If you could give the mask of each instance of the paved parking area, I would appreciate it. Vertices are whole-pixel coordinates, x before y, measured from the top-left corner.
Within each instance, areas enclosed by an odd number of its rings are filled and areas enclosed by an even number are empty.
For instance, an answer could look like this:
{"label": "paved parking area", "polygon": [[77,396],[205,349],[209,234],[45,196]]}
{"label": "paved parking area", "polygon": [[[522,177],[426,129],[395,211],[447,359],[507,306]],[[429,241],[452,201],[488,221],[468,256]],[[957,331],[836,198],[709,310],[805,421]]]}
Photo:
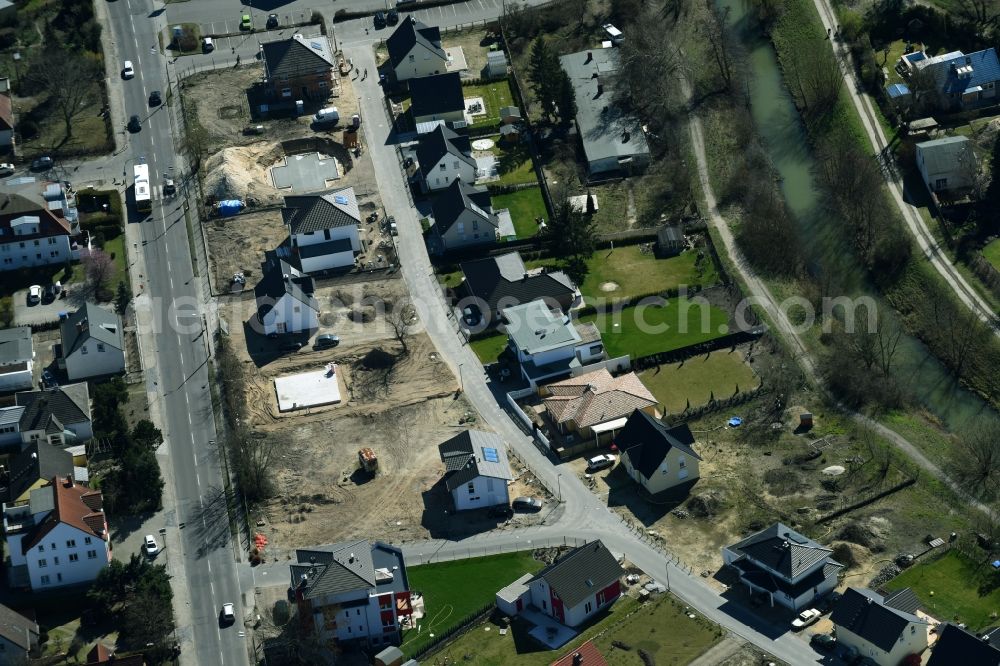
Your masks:
{"label": "paved parking area", "polygon": [[287,189],[297,193],[315,192],[323,190],[333,186],[332,182],[341,178],[337,162],[334,158],[316,153],[306,154],[289,155],[284,158],[284,164],[272,167],[271,174],[274,186],[279,189]]}
{"label": "paved parking area", "polygon": [[33,305],[27,305],[27,289],[16,291],[13,296],[14,323],[19,326],[24,325],[41,324],[59,320],[59,312],[73,312],[84,302],[80,287],[76,289],[69,288],[69,295],[65,298],[59,298],[49,303],[40,303]]}
{"label": "paved parking area", "polygon": [[[53,330],[33,334],[33,344],[35,355],[35,360],[33,368],[33,374],[36,387],[41,385],[41,376],[43,371],[50,368],[55,371],[55,352],[54,347],[61,342],[61,335],[59,330]],[[55,376],[59,377],[58,372]]]}

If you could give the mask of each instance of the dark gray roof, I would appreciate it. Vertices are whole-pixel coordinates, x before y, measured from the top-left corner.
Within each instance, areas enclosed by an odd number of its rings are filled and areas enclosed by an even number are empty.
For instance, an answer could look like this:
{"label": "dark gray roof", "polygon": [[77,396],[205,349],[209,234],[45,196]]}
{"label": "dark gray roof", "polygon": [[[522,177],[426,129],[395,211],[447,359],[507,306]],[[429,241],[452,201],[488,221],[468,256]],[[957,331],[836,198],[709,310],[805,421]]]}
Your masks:
{"label": "dark gray roof", "polygon": [[262,44],[262,54],[268,77],[272,79],[290,79],[329,70],[334,65],[329,59],[329,48],[325,35],[308,38],[292,38]]}
{"label": "dark gray roof", "polygon": [[309,258],[348,251],[353,249],[352,241],[348,238],[343,238],[324,242],[298,246],[298,253],[301,258]]}
{"label": "dark gray roof", "polygon": [[732,563],[741,573],[741,578],[769,592],[782,591],[792,598],[796,598],[831,579],[835,579],[844,566],[831,559],[827,558],[822,566],[815,569],[795,583],[791,583],[787,578],[777,576],[769,569],[763,568],[747,558],[741,558]]}
{"label": "dark gray roof", "polygon": [[361,215],[353,188],[348,187],[320,193],[285,197],[282,212],[283,221],[288,226],[290,235],[300,234],[345,226],[361,224]]}
{"label": "dark gray roof", "polygon": [[[449,492],[460,487],[479,476],[509,480],[513,478],[509,465],[504,442],[498,435],[477,430],[465,430],[439,445],[439,454],[446,467],[446,486]],[[487,460],[485,449],[491,449],[496,455],[496,460]]]}
{"label": "dark gray roof", "polygon": [[30,327],[24,326],[0,330],[0,365],[16,364],[32,360],[33,350],[31,332]]}
{"label": "dark gray roof", "polygon": [[525,265],[516,251],[503,255],[462,263],[461,269],[465,277],[465,285],[469,294],[481,300],[480,309],[484,312],[493,314],[499,310],[502,301],[503,308],[540,299],[551,299],[559,302],[561,308],[566,307],[572,300],[575,290],[571,280],[562,272],[527,274]]}
{"label": "dark gray roof", "polygon": [[917,616],[886,605],[882,595],[869,589],[851,587],[847,589],[832,611],[831,620],[837,627],[846,629],[885,651],[890,651],[910,623],[927,624]]}
{"label": "dark gray roof", "polygon": [[918,610],[922,609],[922,603],[911,588],[902,588],[902,589],[889,593],[884,600],[885,605],[902,612],[916,615]]}
{"label": "dark gray roof", "polygon": [[476,161],[471,156],[471,145],[468,137],[459,135],[444,125],[438,125],[434,130],[420,135],[416,154],[421,171],[426,177],[445,155],[450,155],[469,164],[475,169]]}
{"label": "dark gray roof", "polygon": [[492,213],[489,193],[486,188],[467,185],[458,180],[454,180],[447,188],[436,197],[432,205],[434,216],[434,224],[438,234],[444,234],[455,223],[465,210],[471,210],[482,222],[495,228],[499,225],[496,216]]}
{"label": "dark gray roof", "polygon": [[[447,56],[441,45],[440,31],[438,27],[430,27],[416,19],[411,15],[407,15],[386,42],[391,65],[395,67],[409,55],[415,45],[419,45],[443,60],[447,60]],[[417,58],[423,58],[418,53]]]}
{"label": "dark gray roof", "polygon": [[[296,551],[296,563],[290,565],[292,587],[304,588],[303,595],[306,599],[355,592],[366,594],[370,591],[401,591],[408,589],[408,585],[401,550],[381,542],[372,543],[366,540],[358,540],[310,549],[300,549]],[[379,568],[392,572],[392,581],[383,580],[378,573]]]}
{"label": "dark gray roof", "polygon": [[38,624],[0,603],[0,636],[9,642],[27,651],[38,642],[39,632]]}
{"label": "dark gray roof", "polygon": [[62,348],[64,357],[68,357],[91,339],[119,350],[124,350],[124,341],[121,321],[117,314],[88,302],[65,319],[61,325]]}
{"label": "dark gray roof", "polygon": [[32,485],[42,479],[50,479],[55,476],[64,477],[74,474],[73,457],[68,451],[51,445],[45,440],[37,440],[10,458],[8,476],[0,479],[0,502],[13,502]]}
{"label": "dark gray roof", "polygon": [[20,392],[15,395],[16,404],[26,407],[21,419],[21,430],[52,427],[55,418],[62,427],[91,421],[88,386],[84,382],[52,388],[33,391]]}
{"label": "dark gray roof", "polygon": [[989,643],[950,623],[945,623],[942,630],[939,626],[938,638],[933,647],[926,666],[1000,666],[1000,651]]}
{"label": "dark gray roof", "polygon": [[566,608],[572,608],[619,579],[624,572],[617,560],[605,546],[602,541],[598,540],[576,548],[551,565],[541,570],[532,580],[543,579],[556,593],[563,602]]}
{"label": "dark gray roof", "polygon": [[320,307],[313,295],[314,285],[312,278],[304,275],[284,260],[273,257],[269,257],[262,265],[262,278],[255,287],[254,292],[257,303],[259,316],[263,316],[286,294],[308,306],[312,309],[318,311]]}
{"label": "dark gray roof", "polygon": [[671,449],[675,448],[687,455],[702,460],[691,446],[694,442],[693,434],[685,423],[671,428],[658,419],[637,408],[630,416],[624,427],[614,438],[614,442],[620,451],[630,459],[632,466],[648,479],[653,476]]}
{"label": "dark gray roof", "polygon": [[745,556],[788,579],[793,579],[829,557],[831,550],[822,546],[781,523],[776,523],[729,547],[730,550]]}
{"label": "dark gray roof", "polygon": [[460,74],[456,72],[410,79],[409,86],[412,103],[410,109],[414,118],[435,115],[439,115],[464,109],[464,96],[461,84]]}
{"label": "dark gray roof", "polygon": [[657,239],[659,243],[676,242],[684,243],[684,236],[681,230],[676,225],[663,225],[657,232]]}

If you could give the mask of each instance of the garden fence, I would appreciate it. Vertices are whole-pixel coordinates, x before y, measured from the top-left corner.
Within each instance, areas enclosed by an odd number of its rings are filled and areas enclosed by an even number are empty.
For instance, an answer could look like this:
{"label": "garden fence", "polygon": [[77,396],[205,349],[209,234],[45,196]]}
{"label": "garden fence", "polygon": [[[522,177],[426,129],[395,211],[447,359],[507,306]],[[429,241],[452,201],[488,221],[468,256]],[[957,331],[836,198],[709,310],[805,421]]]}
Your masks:
{"label": "garden fence", "polygon": [[464,632],[473,625],[479,622],[492,612],[495,607],[495,601],[485,605],[467,616],[459,623],[446,630],[441,634],[435,636],[433,640],[414,654],[413,657],[420,660],[424,659],[426,655],[433,651],[437,651],[444,648],[450,642],[453,637]]}

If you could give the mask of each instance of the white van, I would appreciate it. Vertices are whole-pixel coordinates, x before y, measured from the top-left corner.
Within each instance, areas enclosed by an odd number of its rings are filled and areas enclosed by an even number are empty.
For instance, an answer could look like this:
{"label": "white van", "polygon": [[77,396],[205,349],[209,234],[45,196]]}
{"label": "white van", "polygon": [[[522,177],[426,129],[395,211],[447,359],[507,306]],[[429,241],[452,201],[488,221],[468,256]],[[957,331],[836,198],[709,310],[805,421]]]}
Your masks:
{"label": "white van", "polygon": [[606,34],[614,45],[620,45],[624,40],[624,34],[612,24],[603,24],[603,28]]}
{"label": "white van", "polygon": [[315,114],[314,119],[315,123],[335,123],[339,121],[339,113],[337,107],[328,107],[322,109]]}

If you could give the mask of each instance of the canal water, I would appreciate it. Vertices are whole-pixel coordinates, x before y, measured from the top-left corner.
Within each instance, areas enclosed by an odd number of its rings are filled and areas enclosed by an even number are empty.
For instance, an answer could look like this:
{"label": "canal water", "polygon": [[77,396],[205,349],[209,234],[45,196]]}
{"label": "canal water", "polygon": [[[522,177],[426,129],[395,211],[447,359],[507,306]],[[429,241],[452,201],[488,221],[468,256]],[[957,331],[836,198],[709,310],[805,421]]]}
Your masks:
{"label": "canal water", "polygon": [[[773,166],[781,179],[781,189],[789,210],[797,225],[809,265],[814,272],[834,278],[831,283],[840,285],[848,296],[871,296],[888,312],[891,308],[881,300],[866,278],[865,270],[856,257],[843,221],[832,215],[822,204],[822,197],[814,178],[815,161],[807,140],[806,131],[789,92],[785,86],[773,46],[758,30],[749,26],[744,0],[716,0],[717,6],[729,9],[729,19],[747,50],[750,71],[749,94],[754,122]],[[904,334],[899,344],[894,373],[899,384],[927,409],[953,430],[980,414],[995,411],[977,395],[961,387],[954,377],[918,339]]]}

